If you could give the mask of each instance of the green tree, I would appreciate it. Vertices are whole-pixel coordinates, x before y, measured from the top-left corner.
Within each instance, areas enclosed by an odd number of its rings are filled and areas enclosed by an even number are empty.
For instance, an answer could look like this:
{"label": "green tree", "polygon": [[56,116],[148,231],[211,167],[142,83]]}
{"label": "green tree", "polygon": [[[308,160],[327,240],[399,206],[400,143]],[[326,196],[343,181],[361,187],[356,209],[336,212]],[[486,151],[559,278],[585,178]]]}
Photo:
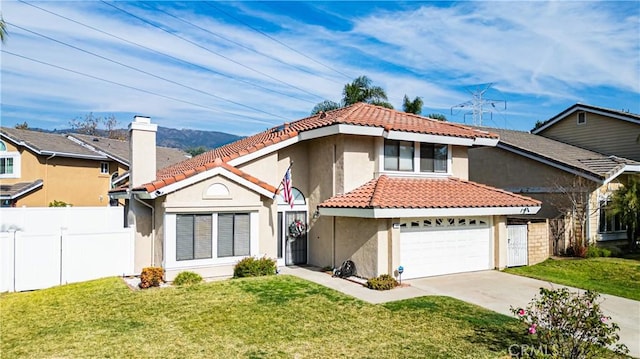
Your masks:
{"label": "green tree", "polygon": [[1,14],[0,15],[0,41],[1,43],[5,43],[6,38],[7,34],[6,24]]}
{"label": "green tree", "polygon": [[431,113],[426,116],[429,117],[429,118],[441,121],[447,121],[447,119],[445,115],[437,113]]}
{"label": "green tree", "polygon": [[16,123],[14,127],[17,129],[25,130],[29,129],[29,126],[27,122],[25,120],[25,122],[17,124]]}
{"label": "green tree", "polygon": [[312,110],[311,115],[314,115],[321,112],[325,112],[341,108],[340,104],[336,102],[328,100],[318,103]]}
{"label": "green tree", "polygon": [[640,235],[640,180],[634,176],[629,176],[626,184],[614,192],[610,206],[611,211],[615,215],[620,215],[622,223],[626,224],[627,230],[627,240],[628,238],[632,250],[636,248],[636,240]]}
{"label": "green tree", "polygon": [[379,86],[374,86],[368,77],[363,75],[357,78],[352,82],[344,86],[343,91],[343,97],[342,102],[344,107],[360,102],[364,102],[389,108],[394,108],[391,104],[387,102],[388,100],[385,90]]}
{"label": "green tree", "polygon": [[403,111],[409,113],[417,114],[421,114],[422,110],[423,102],[421,98],[419,97],[415,97],[413,101],[410,100],[406,94],[405,95],[403,99]]}
{"label": "green tree", "polygon": [[333,101],[326,100],[317,104],[312,110],[312,115],[324,111],[329,111],[352,105],[359,102],[363,102],[384,107],[386,108],[393,109],[393,106],[387,101],[388,99],[385,91],[382,87],[373,85],[371,80],[366,76],[363,75],[357,78],[353,81],[345,85],[343,89],[341,103],[337,103]]}
{"label": "green tree", "polygon": [[198,146],[200,147],[194,147],[184,150],[193,157],[194,157],[200,154],[207,152],[208,149],[207,148],[203,146]]}

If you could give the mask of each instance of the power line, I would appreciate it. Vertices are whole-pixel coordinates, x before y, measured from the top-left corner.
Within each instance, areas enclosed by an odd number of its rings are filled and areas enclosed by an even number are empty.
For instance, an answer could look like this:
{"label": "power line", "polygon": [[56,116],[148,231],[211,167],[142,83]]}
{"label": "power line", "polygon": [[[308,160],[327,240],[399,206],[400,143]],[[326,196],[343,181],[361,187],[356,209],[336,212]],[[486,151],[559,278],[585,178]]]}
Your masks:
{"label": "power line", "polygon": [[222,110],[199,104],[189,101],[180,99],[155,92],[135,87],[110,80],[64,67],[39,60],[26,56],[17,54],[0,48],[0,52],[15,56],[20,58],[51,67],[83,76],[133,90],[145,93],[167,99],[214,111],[217,112],[227,113],[235,116],[247,118],[252,120],[252,122],[258,122],[271,125],[268,121],[260,121],[253,118]]}
{"label": "power line", "polygon": [[128,43],[159,55],[167,57],[173,60],[181,62],[227,78],[247,84],[267,91],[276,93],[305,102],[313,104],[315,102],[304,99],[260,85],[256,83],[238,78],[216,71],[207,67],[190,62],[162,52],[143,45],[112,34],[94,27],[75,20],[22,0],[18,0],[18,1],[53,15],[93,30],[106,35]]}
{"label": "power line", "polygon": [[223,13],[229,17],[244,25],[277,43],[302,56],[328,69],[337,73],[350,80],[354,78],[348,75],[325,64],[297,50],[277,39],[258,29],[238,18],[232,15],[218,7],[214,5],[209,1],[205,1],[204,3],[217,10]]}
{"label": "power line", "polygon": [[[192,26],[203,31],[236,45],[242,48],[260,55],[280,63],[284,65],[289,66],[306,73],[316,76],[318,76],[318,74],[311,71],[295,65],[286,62],[275,57],[252,48],[230,39],[226,37],[211,31],[193,23],[183,19],[164,10],[157,8],[154,9],[165,14],[177,20]],[[325,78],[325,79],[340,85],[341,83],[332,79]]]}
{"label": "power line", "polygon": [[74,49],[80,51],[107,61],[144,74],[191,90],[209,96],[243,107],[278,118],[287,119],[283,117],[245,104],[244,104],[198,89],[161,76],[156,75],[147,71],[131,66],[95,53],[47,36],[11,23],[6,22],[11,26],[55,42]]}
{"label": "power line", "polygon": [[197,43],[175,33],[161,27],[153,23],[127,11],[103,0],[99,0],[103,3],[126,14],[152,26],[171,35],[189,43],[222,58],[223,58],[240,66],[254,72],[278,82],[296,89],[300,91],[304,92],[315,97],[323,99],[323,97],[308,91],[282,80],[250,67],[217,52],[203,46]]}

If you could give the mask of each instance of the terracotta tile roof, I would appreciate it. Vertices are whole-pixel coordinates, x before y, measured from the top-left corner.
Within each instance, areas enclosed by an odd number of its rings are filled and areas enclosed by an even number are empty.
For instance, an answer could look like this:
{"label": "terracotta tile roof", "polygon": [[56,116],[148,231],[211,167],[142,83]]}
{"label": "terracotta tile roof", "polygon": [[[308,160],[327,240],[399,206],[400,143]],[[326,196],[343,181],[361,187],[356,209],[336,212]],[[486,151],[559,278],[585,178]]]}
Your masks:
{"label": "terracotta tile roof", "polygon": [[[190,169],[172,176],[167,175],[162,178],[159,178],[155,181],[133,189],[135,191],[143,190],[149,193],[151,193],[166,186],[185,179],[214,168],[221,167],[238,176],[254,184],[259,186],[272,193],[276,193],[277,189],[271,185],[260,180],[222,161],[222,159],[218,158],[211,162],[195,168],[194,169]],[[126,187],[116,189],[110,192],[119,192],[126,188]]]}
{"label": "terracotta tile roof", "polygon": [[478,138],[498,139],[497,135],[489,132],[454,123],[439,121],[412,114],[364,103],[358,103],[351,106],[315,115],[276,127],[257,134],[217,148],[195,157],[160,170],[157,174],[158,181],[179,176],[189,171],[208,165],[219,159],[226,162],[288,139],[295,137],[302,132],[338,124],[343,124],[381,128],[398,131],[473,139]]}
{"label": "terracotta tile roof", "polygon": [[452,178],[436,179],[424,178],[391,177],[383,175],[348,193],[330,198],[319,205],[319,207],[330,208],[423,208],[464,208],[540,206],[541,202],[531,198],[473,182]]}

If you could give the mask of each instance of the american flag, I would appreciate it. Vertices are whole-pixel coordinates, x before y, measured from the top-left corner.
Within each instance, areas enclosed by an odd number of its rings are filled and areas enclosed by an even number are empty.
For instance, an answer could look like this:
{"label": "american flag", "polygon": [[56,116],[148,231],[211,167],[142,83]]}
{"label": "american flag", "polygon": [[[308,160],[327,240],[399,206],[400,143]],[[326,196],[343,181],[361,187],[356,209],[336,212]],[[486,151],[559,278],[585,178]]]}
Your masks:
{"label": "american flag", "polygon": [[284,178],[282,179],[283,193],[283,197],[286,202],[293,208],[294,204],[294,201],[292,187],[291,175],[290,168],[286,171]]}

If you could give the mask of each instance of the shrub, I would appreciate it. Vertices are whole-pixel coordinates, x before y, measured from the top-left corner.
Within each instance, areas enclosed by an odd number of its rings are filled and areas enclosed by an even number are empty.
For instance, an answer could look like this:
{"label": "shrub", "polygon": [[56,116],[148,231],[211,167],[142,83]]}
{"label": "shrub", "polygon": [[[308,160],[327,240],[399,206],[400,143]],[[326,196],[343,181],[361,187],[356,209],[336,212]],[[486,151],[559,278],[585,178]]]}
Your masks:
{"label": "shrub", "polygon": [[610,257],[612,253],[611,250],[610,250],[606,248],[602,248],[594,245],[590,245],[587,250],[586,255],[587,258],[606,257]]}
{"label": "shrub", "polygon": [[193,272],[187,271],[183,271],[178,274],[175,278],[173,282],[173,284],[177,285],[177,286],[197,284],[203,281],[203,278],[198,274]]}
{"label": "shrub", "polygon": [[151,287],[159,287],[161,282],[163,282],[163,277],[164,273],[163,268],[159,267],[146,267],[142,269],[140,280],[141,278],[140,288],[145,289]]}
{"label": "shrub", "polygon": [[246,257],[238,262],[234,268],[234,278],[249,277],[272,275],[276,275],[276,261],[272,259],[265,257],[259,259],[252,257]]}
{"label": "shrub", "polygon": [[65,201],[52,200],[54,201],[50,202],[48,206],[51,207],[71,207],[72,205],[72,204],[64,202]]}
{"label": "shrub", "polygon": [[388,290],[392,289],[398,285],[398,281],[390,275],[386,274],[379,275],[379,277],[368,279],[366,285],[368,288],[376,290]]}
{"label": "shrub", "polygon": [[566,288],[554,289],[540,288],[540,297],[534,297],[526,308],[517,308],[511,307],[511,311],[520,321],[526,325],[527,331],[538,342],[534,347],[540,348],[543,353],[521,353],[525,356],[543,354],[547,357],[558,358],[595,358],[600,356],[602,350],[609,348],[621,354],[627,353],[629,349],[623,344],[616,344],[620,337],[616,332],[620,329],[616,323],[611,322],[611,318],[603,315],[598,300],[599,294],[592,291],[587,291],[582,294],[571,292]]}

